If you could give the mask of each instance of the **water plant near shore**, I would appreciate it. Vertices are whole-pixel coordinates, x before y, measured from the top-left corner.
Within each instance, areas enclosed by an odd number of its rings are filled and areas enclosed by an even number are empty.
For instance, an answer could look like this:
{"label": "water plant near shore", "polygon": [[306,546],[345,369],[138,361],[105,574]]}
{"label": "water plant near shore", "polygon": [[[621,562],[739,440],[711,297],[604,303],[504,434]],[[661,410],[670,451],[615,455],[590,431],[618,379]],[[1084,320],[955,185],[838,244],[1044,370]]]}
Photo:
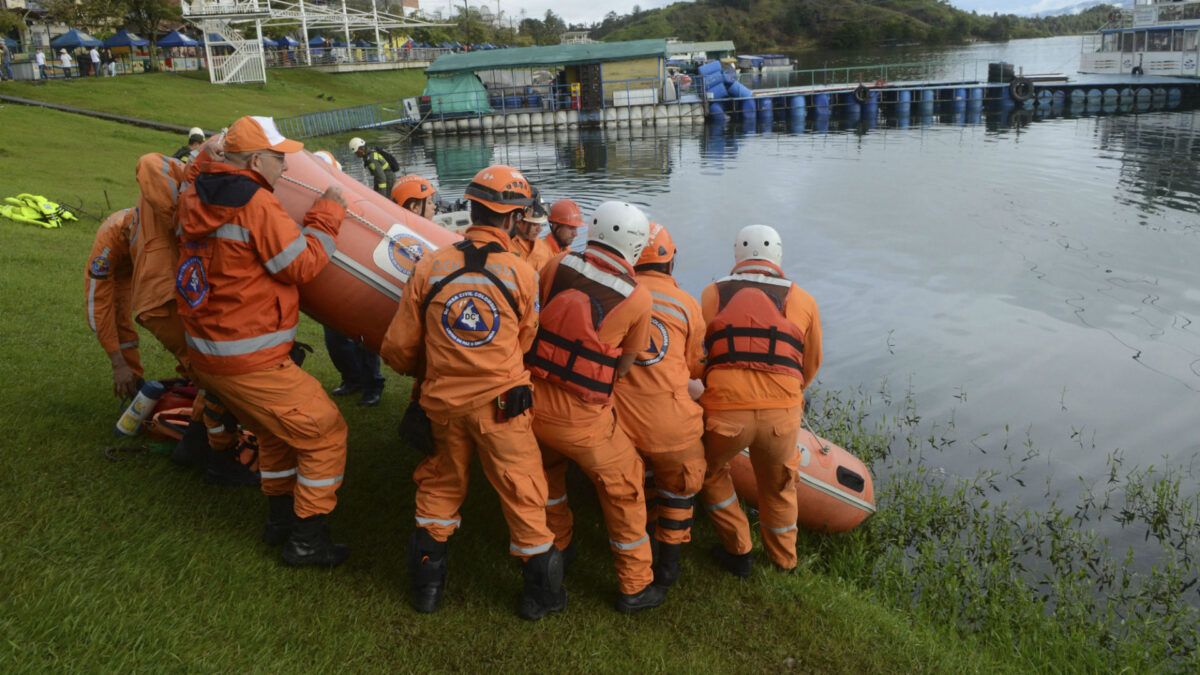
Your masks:
{"label": "water plant near shore", "polygon": [[[850,535],[826,536],[811,533],[801,538],[801,551],[808,547],[812,569],[849,580],[886,603],[952,624],[959,633],[983,636],[986,643],[1011,647],[1014,658],[1035,668],[1051,663],[1086,671],[1137,669],[1195,672],[1200,666],[1200,597],[1196,587],[1200,566],[1199,500],[1193,461],[1133,467],[1120,449],[1107,452],[1104,477],[1092,480],[1077,478],[1078,493],[1065,496],[1048,475],[1038,504],[1024,503],[1032,465],[1041,468],[1049,452],[1040,449],[1028,433],[1018,443],[1007,428],[995,438],[984,435],[961,444],[953,420],[922,420],[911,391],[894,401],[885,382],[878,391],[818,392],[806,415],[814,430],[860,455],[876,477],[878,513]],[[1009,470],[982,468],[970,476],[954,476],[940,468],[951,453],[962,466],[962,453],[1003,454]],[[1096,440],[1073,428],[1067,438],[1080,452],[1099,453]]]}

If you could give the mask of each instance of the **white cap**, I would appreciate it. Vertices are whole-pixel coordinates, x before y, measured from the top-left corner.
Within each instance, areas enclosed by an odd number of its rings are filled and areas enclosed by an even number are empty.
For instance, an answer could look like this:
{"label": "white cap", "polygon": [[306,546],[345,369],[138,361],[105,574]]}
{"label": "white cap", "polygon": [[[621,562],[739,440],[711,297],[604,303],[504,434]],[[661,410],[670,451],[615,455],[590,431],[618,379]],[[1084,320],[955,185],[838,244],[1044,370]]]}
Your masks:
{"label": "white cap", "polygon": [[753,224],[745,227],[739,232],[734,243],[734,256],[737,263],[747,260],[764,260],[780,266],[782,262],[782,243],[779,233],[772,227],[760,224]]}
{"label": "white cap", "polygon": [[588,232],[588,241],[606,244],[619,252],[631,266],[635,264],[649,239],[649,221],[645,214],[635,206],[628,203],[615,201],[606,201],[598,206],[594,214]]}
{"label": "white cap", "polygon": [[357,152],[357,150],[365,145],[365,141],[358,137],[353,137],[349,142],[349,149],[353,152]]}

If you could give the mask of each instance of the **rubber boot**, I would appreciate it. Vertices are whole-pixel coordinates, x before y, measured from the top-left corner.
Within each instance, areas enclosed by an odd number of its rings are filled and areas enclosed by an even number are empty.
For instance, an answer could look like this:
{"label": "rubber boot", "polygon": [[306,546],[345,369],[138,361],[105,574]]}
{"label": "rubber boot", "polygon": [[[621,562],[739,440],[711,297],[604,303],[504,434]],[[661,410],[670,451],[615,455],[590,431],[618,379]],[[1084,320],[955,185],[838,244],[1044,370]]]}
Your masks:
{"label": "rubber boot", "polygon": [[200,470],[205,468],[209,451],[207,433],[203,421],[190,421],[182,437],[177,443],[170,456],[171,461],[183,467]]}
{"label": "rubber boot", "polygon": [[660,542],[658,548],[658,557],[654,569],[654,584],[668,589],[675,584],[681,575],[680,554],[682,544],[669,544]]}
{"label": "rubber boot", "polygon": [[439,608],[446,583],[447,571],[447,546],[445,542],[437,542],[424,528],[416,528],[409,541],[408,563],[411,580],[413,609],[421,613],[433,613]]}
{"label": "rubber boot", "polygon": [[213,485],[234,487],[255,486],[259,484],[260,480],[259,472],[252,470],[237,459],[238,445],[226,451],[218,451],[209,449],[204,478],[206,483]]}
{"label": "rubber boot", "polygon": [[287,542],[292,532],[294,525],[294,499],[292,494],[268,497],[269,513],[261,538],[263,542],[272,547],[280,546]]}
{"label": "rubber boot", "polygon": [[573,542],[564,547],[561,552],[564,574],[564,578],[566,573],[578,557],[578,551]]}
{"label": "rubber boot", "polygon": [[524,589],[518,613],[521,618],[530,621],[536,621],[549,614],[563,611],[567,603],[567,590],[562,586],[564,570],[562,553],[552,545],[549,550],[531,558],[523,564]]}
{"label": "rubber boot", "polygon": [[294,519],[291,533],[282,552],[281,556],[284,563],[292,567],[313,566],[334,567],[343,562],[349,555],[349,547],[344,544],[336,544],[331,541],[327,520],[327,514],[319,514],[305,518]]}
{"label": "rubber boot", "polygon": [[648,609],[660,606],[665,599],[668,588],[651,583],[638,593],[632,594],[620,594],[617,603],[617,610],[625,614],[633,614]]}
{"label": "rubber boot", "polygon": [[735,576],[742,578],[747,578],[751,575],[753,567],[753,556],[752,551],[742,555],[737,555],[729,553],[719,544],[714,544],[712,550],[712,555],[714,560],[729,572]]}

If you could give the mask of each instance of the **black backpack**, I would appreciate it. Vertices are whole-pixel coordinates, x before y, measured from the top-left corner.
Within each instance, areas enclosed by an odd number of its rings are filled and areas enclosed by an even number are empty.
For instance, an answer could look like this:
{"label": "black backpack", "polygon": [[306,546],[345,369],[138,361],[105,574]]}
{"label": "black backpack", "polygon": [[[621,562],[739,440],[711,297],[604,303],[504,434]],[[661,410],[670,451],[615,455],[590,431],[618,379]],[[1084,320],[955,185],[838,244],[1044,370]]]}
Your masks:
{"label": "black backpack", "polygon": [[376,148],[377,152],[384,157],[388,164],[388,169],[394,172],[400,172],[401,167],[396,158],[389,152],[381,148]]}

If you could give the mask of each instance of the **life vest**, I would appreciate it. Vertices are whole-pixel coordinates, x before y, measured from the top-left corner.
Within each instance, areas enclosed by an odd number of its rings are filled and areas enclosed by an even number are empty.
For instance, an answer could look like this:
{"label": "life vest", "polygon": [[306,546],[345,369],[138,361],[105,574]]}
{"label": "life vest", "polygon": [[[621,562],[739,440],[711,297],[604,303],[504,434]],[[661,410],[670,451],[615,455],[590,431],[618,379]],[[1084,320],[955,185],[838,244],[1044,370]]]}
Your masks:
{"label": "life vest", "polygon": [[588,402],[610,404],[621,350],[618,346],[606,343],[599,338],[598,329],[606,317],[633,293],[638,285],[626,264],[619,268],[605,263],[611,256],[589,253],[569,253],[561,259],[539,320],[539,330],[525,361],[532,375],[554,383]]}
{"label": "life vest", "polygon": [[715,368],[744,368],[788,375],[803,380],[803,331],[784,316],[783,309],[793,283],[784,278],[760,274],[736,273],[715,282],[718,298],[717,313],[707,328],[705,340],[707,355],[706,373]]}

